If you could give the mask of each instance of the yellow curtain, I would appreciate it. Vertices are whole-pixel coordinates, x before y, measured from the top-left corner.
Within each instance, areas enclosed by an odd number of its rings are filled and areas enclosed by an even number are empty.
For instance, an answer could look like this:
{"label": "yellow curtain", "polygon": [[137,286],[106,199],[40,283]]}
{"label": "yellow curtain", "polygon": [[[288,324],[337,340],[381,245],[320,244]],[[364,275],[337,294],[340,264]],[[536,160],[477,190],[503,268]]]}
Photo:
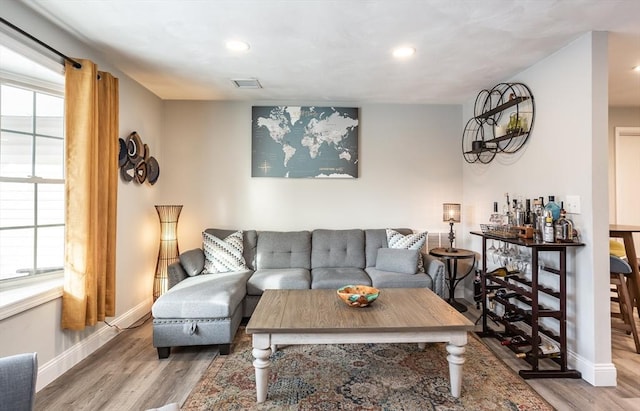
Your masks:
{"label": "yellow curtain", "polygon": [[89,60],[78,59],[83,68],[77,69],[66,62],[65,87],[66,212],[65,219],[65,275],[62,305],[62,329],[81,330],[115,314],[115,252],[116,226],[118,136],[119,129],[118,118],[119,103],[118,79],[105,72],[98,72],[96,65]]}

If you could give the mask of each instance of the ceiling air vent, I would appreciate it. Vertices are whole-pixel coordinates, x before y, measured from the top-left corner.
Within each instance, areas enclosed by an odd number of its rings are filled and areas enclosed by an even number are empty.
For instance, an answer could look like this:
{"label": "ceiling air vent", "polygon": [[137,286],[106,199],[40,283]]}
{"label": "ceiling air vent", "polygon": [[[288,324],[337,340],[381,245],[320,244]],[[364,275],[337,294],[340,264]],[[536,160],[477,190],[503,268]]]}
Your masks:
{"label": "ceiling air vent", "polygon": [[232,83],[234,84],[236,88],[245,89],[257,89],[262,88],[262,87],[258,80],[254,78],[248,78],[246,79],[231,79]]}

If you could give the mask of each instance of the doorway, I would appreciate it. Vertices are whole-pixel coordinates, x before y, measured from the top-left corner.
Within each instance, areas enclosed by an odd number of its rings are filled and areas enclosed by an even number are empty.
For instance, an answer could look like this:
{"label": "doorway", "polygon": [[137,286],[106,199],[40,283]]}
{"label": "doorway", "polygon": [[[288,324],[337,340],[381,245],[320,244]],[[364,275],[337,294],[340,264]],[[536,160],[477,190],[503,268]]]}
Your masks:
{"label": "doorway", "polygon": [[[615,127],[615,223],[625,225],[635,225],[640,226],[640,189],[640,127]],[[636,233],[634,236],[634,244],[640,244],[640,234]]]}

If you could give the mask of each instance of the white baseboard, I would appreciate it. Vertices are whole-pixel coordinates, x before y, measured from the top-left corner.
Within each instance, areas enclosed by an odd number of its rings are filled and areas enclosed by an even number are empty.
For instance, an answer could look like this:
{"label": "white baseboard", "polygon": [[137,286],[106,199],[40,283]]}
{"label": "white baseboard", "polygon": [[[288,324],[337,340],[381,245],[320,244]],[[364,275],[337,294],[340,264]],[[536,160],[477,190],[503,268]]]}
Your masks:
{"label": "white baseboard", "polygon": [[[46,363],[39,367],[37,380],[36,391],[39,391],[60,376],[101,347],[117,335],[119,331],[114,327],[109,327],[103,324],[103,326],[89,336]],[[110,324],[123,328],[128,327],[149,313],[152,305],[152,299],[149,298],[130,310],[110,321]]]}
{"label": "white baseboard", "polygon": [[575,364],[575,369],[581,372],[583,380],[594,386],[598,387],[617,386],[617,371],[614,363],[594,363],[585,359],[573,352],[569,352],[568,359],[570,364]]}

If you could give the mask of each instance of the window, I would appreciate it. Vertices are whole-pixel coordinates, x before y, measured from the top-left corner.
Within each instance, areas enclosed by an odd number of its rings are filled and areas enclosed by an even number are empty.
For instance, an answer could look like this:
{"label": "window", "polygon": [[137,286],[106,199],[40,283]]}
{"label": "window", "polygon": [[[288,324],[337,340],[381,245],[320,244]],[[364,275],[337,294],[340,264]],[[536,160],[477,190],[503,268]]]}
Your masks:
{"label": "window", "polygon": [[[49,88],[47,79],[28,76],[38,71],[26,69],[17,73],[9,73],[3,63],[0,74],[0,285],[19,279],[32,278],[62,271],[64,259],[64,99],[59,84],[53,84]],[[3,59],[14,54],[1,49]],[[58,74],[61,83],[63,77]]]}

